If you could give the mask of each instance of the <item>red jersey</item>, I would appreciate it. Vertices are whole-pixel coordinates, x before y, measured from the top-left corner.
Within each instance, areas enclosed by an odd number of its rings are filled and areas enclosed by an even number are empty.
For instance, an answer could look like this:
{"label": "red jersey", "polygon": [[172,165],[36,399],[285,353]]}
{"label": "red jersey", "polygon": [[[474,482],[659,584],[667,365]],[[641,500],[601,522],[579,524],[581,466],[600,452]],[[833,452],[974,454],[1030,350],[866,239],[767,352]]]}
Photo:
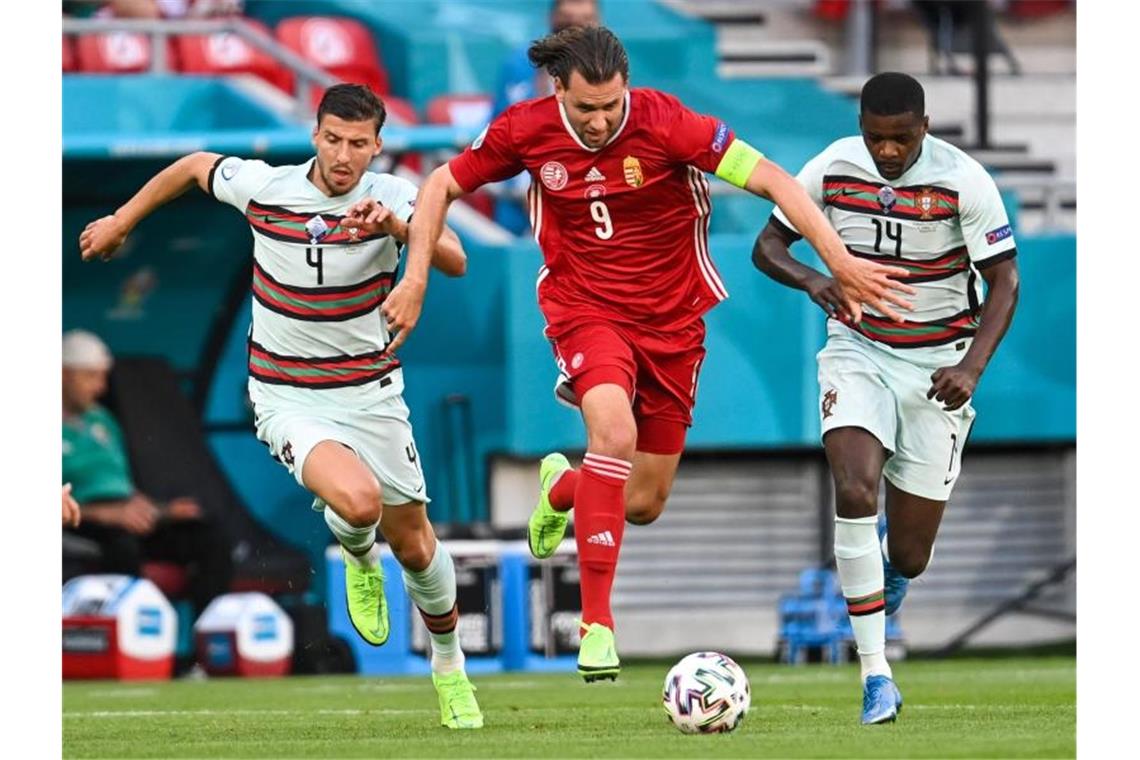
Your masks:
{"label": "red jersey", "polygon": [[631,89],[626,99],[623,119],[611,140],[600,148],[588,148],[576,135],[555,96],[517,103],[505,111],[462,153],[450,161],[449,168],[457,183],[468,193],[485,183],[504,180],[525,169],[532,178],[528,195],[532,228],[545,260],[538,277],[538,301],[548,323],[547,335],[554,338],[571,323],[594,317],[670,332],[691,323],[728,295],[708,252],[708,230],[711,208],[706,172],[714,172],[734,136],[722,121],[690,111],[676,97],[651,89]]}

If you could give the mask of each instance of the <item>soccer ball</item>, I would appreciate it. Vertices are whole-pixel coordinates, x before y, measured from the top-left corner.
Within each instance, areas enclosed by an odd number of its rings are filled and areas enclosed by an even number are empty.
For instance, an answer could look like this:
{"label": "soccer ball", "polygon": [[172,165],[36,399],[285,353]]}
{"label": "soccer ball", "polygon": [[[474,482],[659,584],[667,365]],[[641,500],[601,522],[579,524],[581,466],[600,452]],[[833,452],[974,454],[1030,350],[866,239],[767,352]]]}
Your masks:
{"label": "soccer ball", "polygon": [[665,679],[662,699],[665,712],[674,726],[685,733],[720,733],[733,731],[741,724],[750,706],[750,685],[742,668],[728,656],[717,652],[698,652],[685,656],[670,670]]}

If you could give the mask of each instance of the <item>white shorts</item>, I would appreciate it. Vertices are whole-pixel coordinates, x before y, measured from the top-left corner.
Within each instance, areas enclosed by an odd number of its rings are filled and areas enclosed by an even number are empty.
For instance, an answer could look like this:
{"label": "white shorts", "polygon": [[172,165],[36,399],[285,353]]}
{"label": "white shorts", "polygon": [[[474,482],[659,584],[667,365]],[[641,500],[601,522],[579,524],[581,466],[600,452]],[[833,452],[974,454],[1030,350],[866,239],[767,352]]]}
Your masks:
{"label": "white shorts", "polygon": [[[294,407],[255,405],[257,438],[268,446],[274,458],[283,464],[301,485],[305,485],[302,478],[304,462],[317,443],[327,440],[338,442],[351,449],[372,472],[380,483],[383,503],[392,506],[416,502],[429,503],[419,454],[414,441],[408,408],[400,395],[394,395],[370,407],[367,411],[309,406]],[[324,506],[315,502],[314,510]]]}
{"label": "white shorts", "polygon": [[841,427],[860,427],[873,434],[891,454],[884,467],[884,476],[902,491],[936,501],[947,501],[960,472],[962,450],[976,414],[969,402],[954,411],[943,411],[943,403],[927,398],[933,369],[910,362],[876,346],[868,339],[846,330],[831,333],[823,350],[817,355],[820,392],[821,435]]}

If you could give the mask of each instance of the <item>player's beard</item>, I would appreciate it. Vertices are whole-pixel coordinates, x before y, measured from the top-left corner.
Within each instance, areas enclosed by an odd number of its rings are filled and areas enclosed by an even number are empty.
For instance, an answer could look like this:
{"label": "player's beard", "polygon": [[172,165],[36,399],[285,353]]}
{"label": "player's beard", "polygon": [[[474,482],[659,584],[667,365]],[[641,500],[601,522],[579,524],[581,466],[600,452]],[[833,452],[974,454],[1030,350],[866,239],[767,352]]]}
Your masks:
{"label": "player's beard", "polygon": [[[330,167],[326,170],[324,167],[320,167],[323,179],[327,187],[334,191],[335,194],[343,194],[351,190],[359,179],[351,167],[345,166],[343,167]],[[346,174],[339,174],[334,172],[334,168],[348,173]]]}

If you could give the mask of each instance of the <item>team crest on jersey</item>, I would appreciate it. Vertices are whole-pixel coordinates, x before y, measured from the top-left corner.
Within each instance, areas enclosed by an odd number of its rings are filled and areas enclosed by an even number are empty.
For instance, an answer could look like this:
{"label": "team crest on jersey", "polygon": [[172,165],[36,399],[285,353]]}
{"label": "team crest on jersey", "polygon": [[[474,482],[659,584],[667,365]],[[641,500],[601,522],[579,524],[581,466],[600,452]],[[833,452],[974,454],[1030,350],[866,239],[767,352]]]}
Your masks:
{"label": "team crest on jersey", "polygon": [[837,390],[833,389],[829,389],[825,393],[821,404],[821,408],[823,419],[826,419],[832,416],[832,410],[837,401]]}
{"label": "team crest on jersey", "polygon": [[623,172],[625,181],[630,187],[639,188],[644,184],[644,177],[639,160],[636,157],[628,156],[623,159]]}
{"label": "team crest on jersey", "polygon": [[605,186],[601,184],[593,184],[587,188],[584,194],[585,198],[589,200],[600,198],[605,196],[606,192]]}
{"label": "team crest on jersey", "polygon": [[331,229],[320,215],[316,215],[310,219],[305,223],[305,227],[313,244],[317,243],[325,236],[329,233]]}
{"label": "team crest on jersey", "polygon": [[897,196],[893,188],[889,186],[883,186],[878,192],[878,199],[880,204],[884,210],[889,211],[893,208],[897,200]]}
{"label": "team crest on jersey", "polygon": [[556,161],[549,161],[542,166],[540,172],[540,176],[543,183],[547,188],[553,191],[557,191],[563,189],[566,185],[568,181],[568,173],[564,165]]}
{"label": "team crest on jersey", "polygon": [[584,361],[584,357],[583,353],[579,352],[572,357],[571,364],[571,369],[576,370],[580,368]]}
{"label": "team crest on jersey", "polygon": [[915,196],[915,207],[920,213],[920,219],[925,220],[931,219],[936,206],[936,198],[932,188],[926,187]]}

